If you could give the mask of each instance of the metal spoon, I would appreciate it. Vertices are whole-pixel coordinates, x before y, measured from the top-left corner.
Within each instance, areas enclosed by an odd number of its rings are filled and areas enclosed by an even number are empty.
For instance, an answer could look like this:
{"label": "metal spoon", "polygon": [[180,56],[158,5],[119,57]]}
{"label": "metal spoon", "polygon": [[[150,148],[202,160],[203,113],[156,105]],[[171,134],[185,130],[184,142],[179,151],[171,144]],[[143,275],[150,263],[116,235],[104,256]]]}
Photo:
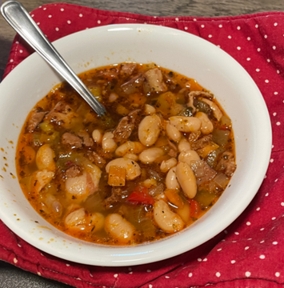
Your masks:
{"label": "metal spoon", "polygon": [[11,26],[33,49],[38,52],[40,56],[54,68],[84,99],[99,116],[103,116],[106,112],[104,106],[97,100],[74,72],[68,65],[54,47],[45,36],[22,5],[16,1],[7,1],[2,4],[1,9],[2,14],[5,19]]}

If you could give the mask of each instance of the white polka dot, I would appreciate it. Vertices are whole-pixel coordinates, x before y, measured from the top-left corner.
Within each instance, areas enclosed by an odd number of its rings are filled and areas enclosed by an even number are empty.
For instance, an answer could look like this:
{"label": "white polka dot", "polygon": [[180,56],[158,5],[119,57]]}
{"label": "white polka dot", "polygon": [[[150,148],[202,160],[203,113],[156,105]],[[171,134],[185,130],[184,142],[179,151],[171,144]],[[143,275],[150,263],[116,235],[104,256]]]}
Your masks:
{"label": "white polka dot", "polygon": [[150,273],[151,271],[152,273],[151,269],[147,269],[146,272]]}
{"label": "white polka dot", "polygon": [[211,33],[210,35],[209,33],[208,38],[212,38],[213,37]]}
{"label": "white polka dot", "polygon": [[222,248],[218,248],[217,250],[218,252],[222,251]]}
{"label": "white polka dot", "polygon": [[257,52],[260,52],[261,50],[261,48],[257,48]]}
{"label": "white polka dot", "polygon": [[251,247],[247,246],[243,249],[247,250]]}
{"label": "white polka dot", "polygon": [[263,254],[258,257],[261,259],[265,259],[265,254],[264,256]]}
{"label": "white polka dot", "polygon": [[48,18],[52,18],[52,15],[48,15]]}
{"label": "white polka dot", "polygon": [[203,28],[206,26],[203,24],[202,23],[200,27]]}
{"label": "white polka dot", "polygon": [[232,39],[232,36],[230,35],[228,35],[228,39]]}
{"label": "white polka dot", "polygon": [[69,267],[71,265],[67,263],[66,262],[66,266]]}
{"label": "white polka dot", "polygon": [[279,126],[282,124],[278,121],[277,123],[276,121],[276,125]]}
{"label": "white polka dot", "polygon": [[266,39],[269,37],[265,34],[264,37]]}
{"label": "white polka dot", "polygon": [[221,24],[220,23],[218,27],[221,28],[224,26]]}
{"label": "white polka dot", "polygon": [[71,21],[69,20],[67,20],[67,24],[71,24]]}
{"label": "white polka dot", "polygon": [[98,20],[97,23],[100,24],[101,24],[101,20]]}
{"label": "white polka dot", "polygon": [[267,79],[266,78],[265,83],[269,83],[269,80]]}
{"label": "white polka dot", "polygon": [[268,191],[265,195],[265,197],[269,196],[269,195]]}
{"label": "white polka dot", "polygon": [[239,231],[238,233],[237,231],[233,234],[238,235],[239,235]]}
{"label": "white polka dot", "polygon": [[261,230],[259,231],[264,231],[266,229],[263,227],[259,229]]}
{"label": "white polka dot", "polygon": [[272,61],[269,59],[267,59],[267,62],[270,63]]}
{"label": "white polka dot", "polygon": [[60,11],[63,12],[64,10],[64,8],[61,8]]}
{"label": "white polka dot", "polygon": [[249,57],[245,60],[250,61],[252,59]]}
{"label": "white polka dot", "polygon": [[114,278],[118,278],[118,274],[114,274],[113,276]]}
{"label": "white polka dot", "polygon": [[257,23],[255,26],[255,28],[258,28],[259,27]]}
{"label": "white polka dot", "polygon": [[260,207],[258,207],[257,206],[256,211],[260,211]]}
{"label": "white polka dot", "polygon": [[278,277],[280,277],[280,272],[275,272],[275,276]]}
{"label": "white polka dot", "polygon": [[274,26],[277,26],[279,24],[276,22],[275,21]]}
{"label": "white polka dot", "polygon": [[272,243],[273,245],[277,245],[278,243],[278,241],[273,241]]}
{"label": "white polka dot", "polygon": [[260,69],[258,68],[256,68],[256,72],[260,72]]}
{"label": "white polka dot", "polygon": [[197,259],[198,262],[202,262],[202,259],[200,258]]}
{"label": "white polka dot", "polygon": [[150,284],[147,286],[150,288],[154,287]]}
{"label": "white polka dot", "polygon": [[239,46],[238,45],[237,50],[241,50],[241,47]]}
{"label": "white polka dot", "polygon": [[251,39],[251,37],[247,37],[247,40],[250,41]]}
{"label": "white polka dot", "polygon": [[59,31],[59,28],[57,27],[54,29],[57,31]]}
{"label": "white polka dot", "polygon": [[278,92],[276,91],[275,90],[274,95],[278,95]]}
{"label": "white polka dot", "polygon": [[194,275],[190,272],[188,275],[189,278],[193,276]]}
{"label": "white polka dot", "polygon": [[80,13],[79,16],[80,18],[83,17],[83,14]]}
{"label": "white polka dot", "polygon": [[166,274],[165,278],[168,279],[171,277],[167,275]]}
{"label": "white polka dot", "polygon": [[12,59],[11,58],[9,62],[11,63],[15,60]]}
{"label": "white polka dot", "polygon": [[239,26],[237,26],[237,30],[241,30],[241,27]]}
{"label": "white polka dot", "polygon": [[186,27],[184,27],[185,30],[189,30],[188,29],[187,25]]}
{"label": "white polka dot", "polygon": [[276,46],[272,46],[272,49],[275,50],[276,50]]}
{"label": "white polka dot", "polygon": [[38,270],[37,275],[40,276],[41,276],[41,274]]}
{"label": "white polka dot", "polygon": [[17,258],[13,258],[13,262],[16,264],[18,261],[18,259]]}
{"label": "white polka dot", "polygon": [[252,225],[251,224],[251,222],[247,221],[246,224],[248,226]]}
{"label": "white polka dot", "polygon": [[251,272],[247,271],[246,270],[245,275],[246,277],[250,277],[251,276]]}
{"label": "white polka dot", "polygon": [[274,161],[274,159],[270,159],[270,163],[273,163]]}
{"label": "white polka dot", "polygon": [[260,243],[261,244],[265,243],[265,240],[261,240]]}
{"label": "white polka dot", "polygon": [[179,20],[178,16],[176,19],[175,17],[175,21],[179,21]]}
{"label": "white polka dot", "polygon": [[18,243],[17,246],[21,248],[22,247],[20,243]]}
{"label": "white polka dot", "polygon": [[235,264],[236,262],[236,260],[231,260],[231,264]]}
{"label": "white polka dot", "polygon": [[221,273],[220,272],[216,272],[215,276],[216,274],[216,277],[220,277],[221,275]]}
{"label": "white polka dot", "polygon": [[206,262],[207,260],[207,258],[205,258],[204,257],[203,262]]}

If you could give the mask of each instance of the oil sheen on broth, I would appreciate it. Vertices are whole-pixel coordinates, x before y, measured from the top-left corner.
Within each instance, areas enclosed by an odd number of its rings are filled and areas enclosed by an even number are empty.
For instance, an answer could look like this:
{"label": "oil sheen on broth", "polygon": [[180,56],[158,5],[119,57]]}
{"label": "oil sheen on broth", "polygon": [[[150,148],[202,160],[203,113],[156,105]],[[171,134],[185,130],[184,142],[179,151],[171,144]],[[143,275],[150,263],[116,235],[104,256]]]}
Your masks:
{"label": "oil sheen on broth", "polygon": [[109,113],[104,117],[98,117],[68,84],[63,83],[55,87],[32,109],[25,122],[19,138],[16,155],[17,172],[21,187],[27,198],[36,211],[49,222],[60,230],[73,236],[91,242],[112,245],[132,245],[160,239],[184,229],[203,215],[216,202],[227,186],[236,168],[234,142],[231,120],[222,109],[212,94],[192,79],[153,64],[122,63],[90,70],[79,75],[90,90],[106,108]]}

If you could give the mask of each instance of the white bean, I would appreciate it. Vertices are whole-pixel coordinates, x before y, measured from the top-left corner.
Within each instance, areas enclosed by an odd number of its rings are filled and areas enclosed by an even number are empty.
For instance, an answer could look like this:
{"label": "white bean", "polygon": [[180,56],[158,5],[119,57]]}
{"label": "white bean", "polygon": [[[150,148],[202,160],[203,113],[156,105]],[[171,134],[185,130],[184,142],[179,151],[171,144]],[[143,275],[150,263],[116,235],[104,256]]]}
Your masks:
{"label": "white bean", "polygon": [[179,183],[176,176],[176,166],[172,168],[171,168],[168,172],[166,176],[165,182],[167,189],[179,189],[180,187]]}
{"label": "white bean", "polygon": [[133,160],[124,157],[122,158],[117,158],[113,160],[110,161],[106,166],[106,172],[109,173],[109,167],[113,165],[116,166],[123,168],[126,170],[126,179],[128,180],[132,180],[139,176],[141,173],[141,169],[137,162]]}
{"label": "white bean", "polygon": [[128,153],[123,156],[123,157],[131,160],[138,161],[139,159],[138,155],[132,153]]}
{"label": "white bean", "polygon": [[191,161],[201,160],[200,159],[200,158],[197,152],[193,150],[187,150],[189,151],[184,151],[179,154],[178,159],[179,162],[183,162],[189,164],[187,165],[191,165]]}
{"label": "white bean", "polygon": [[156,147],[152,147],[147,149],[146,149],[139,154],[139,159],[142,163],[146,164],[150,164],[156,161],[159,157],[163,156],[164,152],[162,148]]}
{"label": "white bean", "polygon": [[93,130],[92,135],[92,137],[95,143],[100,144],[101,144],[103,136],[102,131],[98,129],[94,129],[96,130]]}
{"label": "white bean", "polygon": [[172,168],[177,165],[177,159],[175,158],[171,158],[167,160],[163,160],[160,166],[160,168],[161,172],[165,173],[169,171]]}
{"label": "white bean", "polygon": [[144,111],[145,114],[147,115],[151,115],[156,113],[156,110],[154,106],[147,104],[145,104]]}
{"label": "white bean", "polygon": [[179,131],[184,132],[195,132],[199,130],[201,126],[201,120],[195,117],[177,116],[173,116],[169,118],[171,124],[175,126]]}
{"label": "white bean", "polygon": [[150,146],[154,144],[157,140],[160,133],[161,125],[161,121],[160,117],[155,114],[151,115],[149,115],[144,117],[140,123],[138,127],[138,136],[141,143],[145,146]]}
{"label": "white bean", "polygon": [[168,233],[174,233],[183,229],[184,227],[184,223],[180,216],[172,211],[168,205],[164,200],[159,200],[154,203],[153,209],[154,211],[154,219],[157,225],[164,231]]}
{"label": "white bean", "polygon": [[34,172],[31,178],[31,190],[37,194],[52,180],[54,176],[54,172],[46,170],[39,170],[35,172]]}
{"label": "white bean", "polygon": [[106,152],[114,152],[116,150],[117,146],[117,145],[113,138],[114,136],[112,132],[105,132],[102,139],[102,149]]}
{"label": "white bean", "polygon": [[179,152],[187,151],[191,149],[191,145],[190,144],[187,140],[188,139],[182,138],[178,144],[178,148]]}
{"label": "white bean", "polygon": [[181,132],[173,125],[169,122],[167,122],[166,127],[166,132],[168,137],[172,140],[177,143],[179,142],[182,136]]}
{"label": "white bean", "polygon": [[204,134],[208,134],[212,132],[214,127],[213,128],[213,124],[210,120],[206,113],[202,112],[197,112],[195,116],[196,117],[200,119],[201,121],[201,132]]}
{"label": "white bean", "polygon": [[74,211],[73,211],[66,216],[64,223],[68,228],[83,230],[85,229],[86,220],[85,217],[85,212],[84,208],[81,208]]}
{"label": "white bean", "polygon": [[194,198],[197,192],[197,185],[195,176],[191,168],[188,164],[183,162],[179,162],[176,167],[176,175],[178,182],[180,185],[185,195],[189,198]]}
{"label": "white bean", "polygon": [[120,145],[115,151],[116,156],[122,157],[123,156],[128,153],[138,154],[142,152],[146,147],[139,142],[137,141],[126,141],[126,142]]}
{"label": "white bean", "polygon": [[114,213],[108,215],[105,220],[105,224],[104,227],[106,232],[115,240],[122,244],[130,244],[133,240],[135,232],[135,230],[134,226],[119,214],[118,213]]}
{"label": "white bean", "polygon": [[49,144],[43,144],[38,150],[36,154],[36,159],[35,157],[36,164],[39,170],[42,170],[55,171],[56,167],[54,159],[55,157],[55,153]]}

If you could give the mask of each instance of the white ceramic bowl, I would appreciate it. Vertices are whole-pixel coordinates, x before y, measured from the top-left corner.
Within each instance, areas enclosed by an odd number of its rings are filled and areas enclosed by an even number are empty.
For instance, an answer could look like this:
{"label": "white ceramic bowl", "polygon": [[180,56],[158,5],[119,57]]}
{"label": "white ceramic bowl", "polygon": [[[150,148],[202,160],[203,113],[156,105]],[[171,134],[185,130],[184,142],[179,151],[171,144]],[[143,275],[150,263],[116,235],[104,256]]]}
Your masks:
{"label": "white ceramic bowl", "polygon": [[127,61],[133,61],[143,63],[152,62],[196,79],[200,84],[212,91],[232,120],[236,144],[237,169],[228,187],[219,200],[210,211],[193,225],[180,233],[161,241],[130,247],[113,247],[97,245],[78,240],[62,233],[49,224],[34,211],[22,192],[16,177],[15,160],[15,151],[19,133],[28,113],[36,103],[40,99],[55,85],[62,80],[37,54],[31,55],[13,70],[0,84],[0,148],[1,175],[0,180],[0,218],[14,232],[32,245],[48,253],[67,260],[87,264],[106,266],[121,266],[143,264],[169,258],[194,248],[210,239],[223,230],[241,214],[255,195],[264,177],[269,161],[271,146],[271,127],[267,109],[261,94],[256,85],[244,69],[231,57],[219,48],[200,38],[185,32],[159,26],[140,24],[123,24],[102,27],[82,31],[56,41],[54,45],[77,73],[99,66]]}

